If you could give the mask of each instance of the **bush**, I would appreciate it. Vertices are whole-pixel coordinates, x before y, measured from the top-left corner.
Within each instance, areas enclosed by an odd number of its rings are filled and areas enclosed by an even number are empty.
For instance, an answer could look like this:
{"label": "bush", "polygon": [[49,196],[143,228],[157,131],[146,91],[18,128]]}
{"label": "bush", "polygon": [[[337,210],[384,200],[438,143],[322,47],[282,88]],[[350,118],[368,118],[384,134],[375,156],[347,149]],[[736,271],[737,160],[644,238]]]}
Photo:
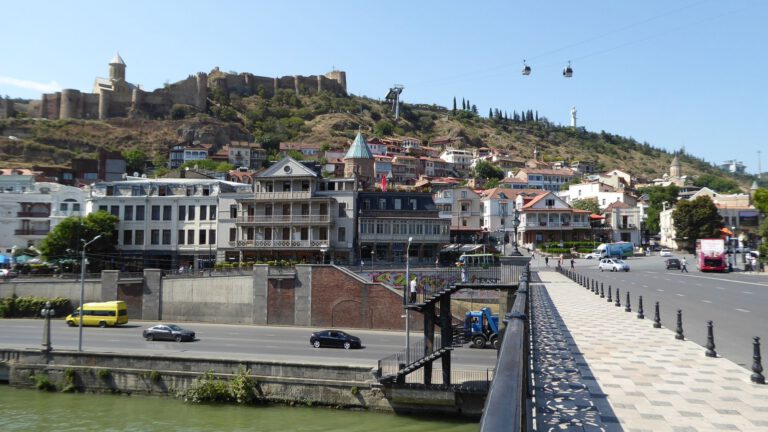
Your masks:
{"label": "bush", "polygon": [[57,297],[52,299],[40,297],[14,297],[5,298],[0,301],[0,317],[7,318],[36,317],[40,317],[40,312],[45,306],[46,302],[50,301],[52,306],[55,311],[54,317],[63,317],[74,311],[69,299]]}
{"label": "bush", "polygon": [[97,375],[100,379],[104,380],[108,379],[111,375],[111,373],[109,369],[98,369],[97,374]]}
{"label": "bush", "polygon": [[250,375],[249,371],[242,366],[235,376],[229,382],[221,380],[214,376],[212,371],[207,372],[193,382],[191,386],[185,391],[177,393],[177,397],[181,398],[186,402],[199,403],[222,402],[226,403],[253,404],[257,403],[259,400],[257,393],[257,382]]}
{"label": "bush", "polygon": [[47,391],[56,391],[56,386],[52,383],[47,375],[43,373],[38,373],[30,376],[30,379],[35,382],[35,387],[40,390]]}

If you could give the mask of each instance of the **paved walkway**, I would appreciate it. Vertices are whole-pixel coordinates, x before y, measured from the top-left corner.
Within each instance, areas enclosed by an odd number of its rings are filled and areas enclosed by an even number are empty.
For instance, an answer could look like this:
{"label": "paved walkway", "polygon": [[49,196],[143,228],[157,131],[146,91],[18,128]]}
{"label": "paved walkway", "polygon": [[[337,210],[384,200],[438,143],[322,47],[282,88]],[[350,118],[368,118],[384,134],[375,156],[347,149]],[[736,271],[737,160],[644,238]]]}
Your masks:
{"label": "paved walkway", "polygon": [[[674,332],[663,328],[653,329],[653,313],[646,304],[645,319],[638,319],[636,310],[625,312],[623,307],[616,307],[555,271],[538,271],[540,284],[534,284],[534,298],[537,294],[544,299],[538,307],[545,307],[548,299],[565,337],[557,339],[562,349],[564,341],[572,353],[558,356],[567,359],[571,357],[580,377],[573,387],[578,388],[583,383],[591,400],[577,400],[570,406],[551,402],[540,418],[540,430],[704,431],[768,431],[768,386],[750,383],[751,372],[724,358],[706,358],[704,348],[692,342],[676,340]],[[536,390],[546,394],[553,386],[539,382]],[[574,406],[589,414],[575,417],[568,413]],[[534,368],[540,372],[555,368],[540,362]],[[558,367],[561,372],[577,372],[567,365]],[[559,388],[568,388],[567,382],[557,378]]]}

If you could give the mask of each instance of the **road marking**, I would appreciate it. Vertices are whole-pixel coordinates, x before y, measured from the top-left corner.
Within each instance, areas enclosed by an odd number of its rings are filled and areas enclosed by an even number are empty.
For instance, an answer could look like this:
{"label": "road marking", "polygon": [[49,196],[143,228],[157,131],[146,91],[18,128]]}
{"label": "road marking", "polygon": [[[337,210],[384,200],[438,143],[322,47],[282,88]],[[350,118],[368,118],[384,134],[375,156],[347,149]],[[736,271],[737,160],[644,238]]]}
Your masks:
{"label": "road marking", "polygon": [[705,303],[711,304],[712,302],[708,300],[700,300]]}
{"label": "road marking", "polygon": [[748,310],[737,308],[734,310],[745,313],[749,313],[750,311]]}
{"label": "road marking", "polygon": [[647,288],[648,288],[648,285],[642,285],[642,287]]}
{"label": "road marking", "polygon": [[686,295],[682,294],[681,294],[677,293],[679,294],[675,294],[680,297],[684,297]]}
{"label": "road marking", "polygon": [[657,289],[658,292],[664,292],[664,289]]}
{"label": "road marking", "polygon": [[749,291],[742,291],[742,293],[747,294],[753,294],[753,292]]}
{"label": "road marking", "polygon": [[702,284],[695,284],[695,286],[701,287],[704,285]]}
{"label": "road marking", "polygon": [[723,290],[726,288],[722,287],[715,287],[719,290]]}
{"label": "road marking", "polygon": [[729,279],[706,276],[703,276],[691,274],[686,274],[686,277],[698,278],[705,279],[709,279],[724,282],[737,283],[753,285],[768,287],[768,284],[764,283],[760,283],[743,281]]}

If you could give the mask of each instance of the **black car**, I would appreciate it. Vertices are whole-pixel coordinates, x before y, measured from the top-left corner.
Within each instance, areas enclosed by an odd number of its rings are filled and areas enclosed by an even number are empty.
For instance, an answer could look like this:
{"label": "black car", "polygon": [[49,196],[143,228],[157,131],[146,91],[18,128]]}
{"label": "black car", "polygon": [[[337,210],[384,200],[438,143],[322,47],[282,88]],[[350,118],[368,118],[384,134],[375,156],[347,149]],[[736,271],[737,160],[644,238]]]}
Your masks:
{"label": "black car", "polygon": [[144,330],[142,334],[147,341],[159,340],[174,341],[178,342],[187,341],[195,341],[195,332],[184,329],[174,324],[160,324]]}
{"label": "black car", "polygon": [[325,347],[342,347],[346,349],[355,348],[361,348],[361,342],[360,338],[351,335],[342,331],[336,330],[326,330],[313,333],[310,337],[310,344],[316,348]]}
{"label": "black car", "polygon": [[672,269],[676,269],[680,270],[681,268],[681,263],[679,259],[677,258],[669,258],[665,260],[665,265],[667,270]]}

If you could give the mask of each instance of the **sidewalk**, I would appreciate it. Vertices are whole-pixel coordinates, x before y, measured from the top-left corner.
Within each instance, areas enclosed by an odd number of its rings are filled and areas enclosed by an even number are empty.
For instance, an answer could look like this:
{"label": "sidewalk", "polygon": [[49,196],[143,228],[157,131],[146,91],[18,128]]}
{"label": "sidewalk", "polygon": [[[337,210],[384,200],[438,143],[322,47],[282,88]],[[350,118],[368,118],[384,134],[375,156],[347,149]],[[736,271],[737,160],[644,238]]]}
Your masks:
{"label": "sidewalk", "polygon": [[[630,313],[614,306],[550,268],[537,271],[540,281],[532,284],[534,299],[538,294],[544,301],[539,304],[555,309],[547,311],[533,311],[534,316],[551,313],[561,320],[560,328],[573,356],[580,379],[570,388],[578,388],[582,381],[592,401],[578,401],[575,408],[593,412],[589,422],[574,420],[568,415],[552,415],[561,405],[549,403],[541,418],[549,429],[561,429],[569,423],[570,430],[680,431],[768,431],[768,386],[750,383],[750,371],[726,359],[705,357],[705,348],[692,342],[676,340],[674,332],[663,328],[653,329],[653,311],[646,310],[646,319],[638,319],[636,310]],[[536,390],[546,396],[548,382],[537,383]],[[546,373],[548,368],[538,364],[534,368]],[[551,423],[554,419],[561,422],[560,427]],[[767,350],[763,344],[763,360]]]}

